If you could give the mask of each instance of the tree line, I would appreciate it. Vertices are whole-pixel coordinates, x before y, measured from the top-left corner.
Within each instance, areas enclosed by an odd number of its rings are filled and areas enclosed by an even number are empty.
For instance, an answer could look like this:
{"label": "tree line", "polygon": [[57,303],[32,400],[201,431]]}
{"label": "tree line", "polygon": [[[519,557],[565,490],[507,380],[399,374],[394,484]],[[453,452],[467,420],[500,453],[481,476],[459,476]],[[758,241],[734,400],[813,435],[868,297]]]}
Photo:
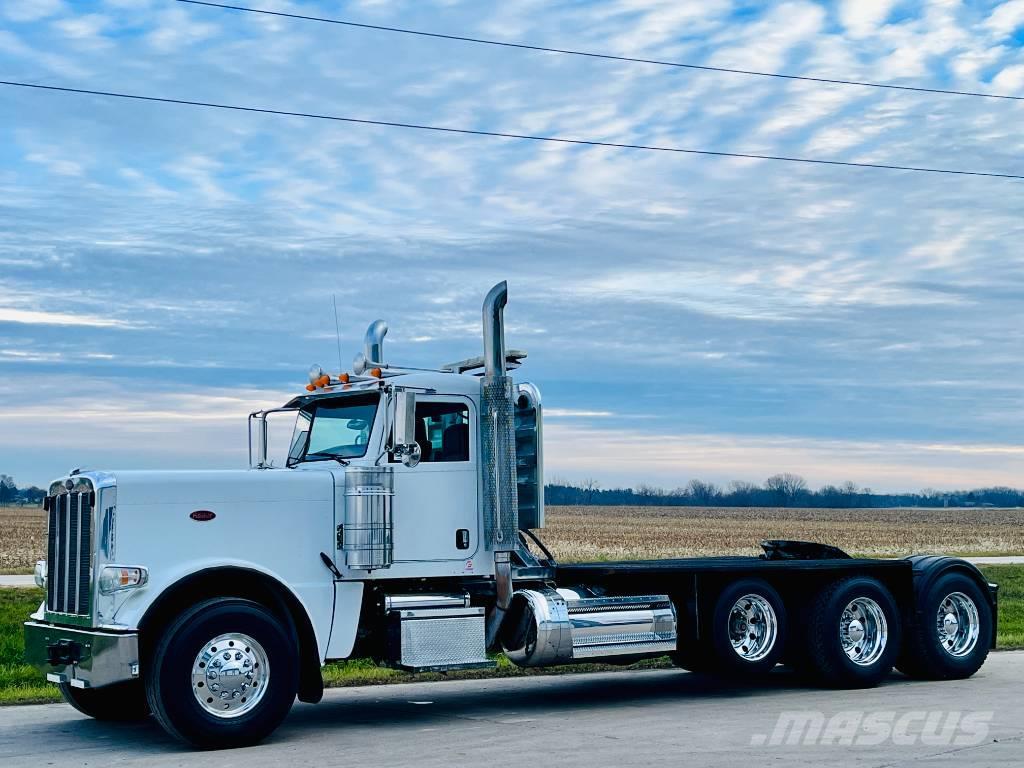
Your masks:
{"label": "tree line", "polygon": [[33,485],[26,488],[19,488],[13,478],[6,474],[0,474],[0,506],[18,505],[41,504],[46,494],[44,490]]}
{"label": "tree line", "polygon": [[590,478],[578,483],[553,478],[545,487],[545,502],[550,505],[632,505],[839,508],[926,507],[1024,507],[1024,491],[1005,487],[952,491],[929,489],[907,493],[876,493],[869,487],[861,487],[850,481],[837,485],[827,485],[815,490],[811,489],[804,478],[791,472],[771,476],[762,484],[734,481],[725,486],[697,479],[692,480],[684,486],[672,490],[639,484],[636,488],[602,488],[599,482]]}

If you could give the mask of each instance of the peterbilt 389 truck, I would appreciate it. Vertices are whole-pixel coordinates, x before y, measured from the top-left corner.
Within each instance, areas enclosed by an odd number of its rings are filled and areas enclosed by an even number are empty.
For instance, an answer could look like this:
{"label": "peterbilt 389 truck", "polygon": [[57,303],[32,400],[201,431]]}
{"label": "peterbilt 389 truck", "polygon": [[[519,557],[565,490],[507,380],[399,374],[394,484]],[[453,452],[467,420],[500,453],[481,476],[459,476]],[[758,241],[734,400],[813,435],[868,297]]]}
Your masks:
{"label": "peterbilt 389 truck", "polygon": [[[44,505],[48,515],[47,559],[35,568],[46,599],[25,625],[27,656],[80,712],[103,720],[155,717],[169,733],[196,747],[219,748],[255,743],[278,727],[295,700],[318,702],[323,694],[322,663],[363,656],[410,671],[493,667],[498,652],[524,668],[596,661],[616,663],[666,655],[688,670],[753,682],[780,663],[798,669],[811,681],[836,688],[875,686],[896,667],[913,678],[962,679],[978,671],[994,644],[998,589],[963,559],[921,555],[898,560],[854,559],[830,545],[778,540],[762,542],[763,555],[618,562],[558,563],[535,532],[544,526],[542,403],[538,387],[512,380],[526,353],[506,349],[503,320],[508,290],[504,282],[492,288],[483,305],[483,355],[428,371],[390,363],[383,350],[386,323],[372,323],[351,371],[331,375],[314,365],[309,382],[287,405],[250,414],[250,469],[232,471],[74,471],[51,484]],[[269,418],[295,420],[283,467],[268,459]]]}

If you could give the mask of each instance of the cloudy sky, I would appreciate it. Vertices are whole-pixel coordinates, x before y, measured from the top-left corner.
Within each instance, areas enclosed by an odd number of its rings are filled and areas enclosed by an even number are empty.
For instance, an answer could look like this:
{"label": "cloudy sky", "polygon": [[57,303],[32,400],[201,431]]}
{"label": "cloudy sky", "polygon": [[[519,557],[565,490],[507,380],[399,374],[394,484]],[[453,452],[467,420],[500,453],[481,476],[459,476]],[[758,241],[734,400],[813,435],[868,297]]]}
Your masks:
{"label": "cloudy sky", "polygon": [[[508,343],[531,353],[521,373],[545,392],[548,475],[676,486],[691,478],[760,480],[777,471],[799,471],[814,485],[848,479],[878,489],[1024,484],[1024,182],[580,147],[410,131],[0,87],[0,471],[39,485],[72,467],[233,467],[245,464],[245,413],[299,391],[311,361],[337,367],[331,295],[337,296],[346,366],[373,318],[389,320],[388,357],[414,365],[434,365],[480,352],[480,298],[496,280],[509,279]],[[1024,174],[1024,102],[835,86],[518,51],[150,0],[0,2],[0,79],[395,121],[691,148]],[[744,2],[683,0],[252,2],[253,6],[447,33],[737,68],[1024,96],[1024,2]]]}

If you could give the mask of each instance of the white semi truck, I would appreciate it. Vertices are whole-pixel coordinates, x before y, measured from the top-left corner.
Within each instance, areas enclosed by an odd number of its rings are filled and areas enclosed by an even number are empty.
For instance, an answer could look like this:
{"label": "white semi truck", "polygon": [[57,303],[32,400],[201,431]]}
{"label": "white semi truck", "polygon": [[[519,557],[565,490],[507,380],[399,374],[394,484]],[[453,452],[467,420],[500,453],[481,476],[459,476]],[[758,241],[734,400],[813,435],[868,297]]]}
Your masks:
{"label": "white semi truck", "polygon": [[[428,371],[394,365],[383,352],[386,323],[373,322],[351,372],[331,375],[314,366],[306,389],[282,407],[250,415],[250,469],[234,471],[75,471],[51,484],[45,503],[48,519],[48,556],[35,570],[46,599],[25,625],[27,656],[80,712],[103,720],[155,717],[169,733],[197,747],[220,748],[254,744],[278,727],[295,700],[318,702],[323,693],[322,663],[366,656],[410,671],[493,667],[496,652],[525,667],[588,661],[623,662],[666,654],[686,669],[754,681],[781,662],[799,668],[812,680],[837,688],[877,685],[895,666],[913,678],[966,678],[980,668],[994,642],[998,591],[967,561],[931,555],[892,560],[852,559],[836,548],[807,542],[767,541],[760,557],[713,557],[631,562],[557,563],[534,532],[544,525],[542,406],[538,387],[511,379],[524,354],[505,348],[503,314],[508,290],[504,282],[491,289],[483,305],[483,356]],[[286,467],[267,460],[270,417],[295,419]]]}

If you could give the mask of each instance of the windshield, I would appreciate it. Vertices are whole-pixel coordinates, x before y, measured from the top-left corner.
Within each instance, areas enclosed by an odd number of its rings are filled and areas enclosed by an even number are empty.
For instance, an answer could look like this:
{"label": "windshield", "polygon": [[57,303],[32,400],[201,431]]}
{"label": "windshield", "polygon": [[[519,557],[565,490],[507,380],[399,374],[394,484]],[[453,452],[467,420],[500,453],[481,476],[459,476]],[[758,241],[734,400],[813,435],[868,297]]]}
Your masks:
{"label": "windshield", "polygon": [[379,395],[375,393],[366,395],[356,395],[324,401],[304,408],[297,419],[292,444],[291,456],[297,461],[332,457],[345,459],[362,457],[366,453],[379,401]]}

